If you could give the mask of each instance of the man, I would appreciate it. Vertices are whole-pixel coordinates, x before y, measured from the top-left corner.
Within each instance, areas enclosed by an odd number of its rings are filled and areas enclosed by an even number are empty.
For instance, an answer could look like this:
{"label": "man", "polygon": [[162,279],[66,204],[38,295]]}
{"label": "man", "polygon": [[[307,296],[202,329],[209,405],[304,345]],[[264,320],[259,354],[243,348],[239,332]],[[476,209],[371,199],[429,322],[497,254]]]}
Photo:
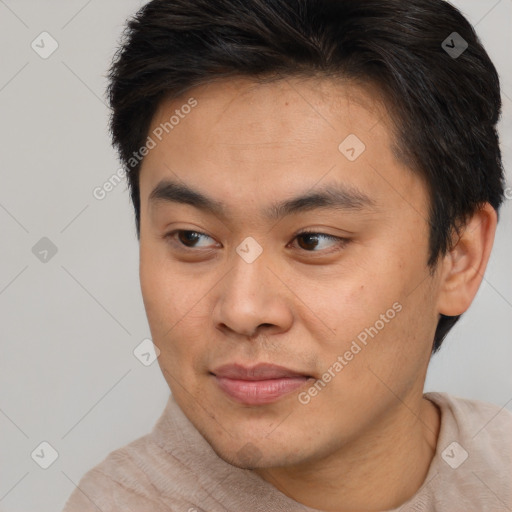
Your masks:
{"label": "man", "polygon": [[131,22],[110,74],[113,139],[127,170],[140,244],[140,275],[143,298],[159,363],[173,396],[152,433],[116,451],[83,477],[64,511],[384,511],[494,511],[511,509],[511,414],[495,406],[439,393],[422,394],[428,362],[458,318],[468,309],[480,285],[492,247],[504,185],[496,125],[501,107],[498,74],[470,25],[455,8],[441,0],[217,0],[153,0]]}

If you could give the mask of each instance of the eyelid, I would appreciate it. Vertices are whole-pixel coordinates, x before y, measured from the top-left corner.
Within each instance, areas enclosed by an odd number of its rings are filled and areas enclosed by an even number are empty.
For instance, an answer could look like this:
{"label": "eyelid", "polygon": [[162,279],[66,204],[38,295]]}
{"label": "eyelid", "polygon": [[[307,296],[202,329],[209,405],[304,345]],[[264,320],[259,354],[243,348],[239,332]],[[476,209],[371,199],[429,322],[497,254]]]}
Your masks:
{"label": "eyelid", "polygon": [[323,232],[324,231],[313,229],[308,228],[298,232],[294,235],[294,239],[295,238],[302,235],[320,235],[326,238],[333,239],[342,239],[343,237],[338,236]]}

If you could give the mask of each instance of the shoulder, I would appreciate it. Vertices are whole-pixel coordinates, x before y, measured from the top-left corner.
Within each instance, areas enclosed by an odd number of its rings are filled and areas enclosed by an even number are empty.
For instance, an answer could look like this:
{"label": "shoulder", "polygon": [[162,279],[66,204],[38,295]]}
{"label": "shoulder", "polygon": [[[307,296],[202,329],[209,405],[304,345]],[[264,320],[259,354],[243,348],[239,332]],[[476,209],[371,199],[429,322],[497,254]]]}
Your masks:
{"label": "shoulder", "polygon": [[424,396],[435,403],[441,409],[442,421],[447,431],[462,437],[468,441],[474,441],[477,447],[479,442],[482,447],[485,441],[485,449],[496,448],[504,455],[510,457],[510,452],[502,449],[510,445],[510,436],[512,432],[512,413],[506,409],[506,404],[502,406],[477,400],[467,399],[444,393],[428,393]]}
{"label": "shoulder", "polygon": [[162,458],[159,453],[161,449],[153,442],[152,436],[148,434],[112,452],[101,462],[96,466],[88,471],[81,479],[66,503],[63,512],[84,512],[102,510],[102,512],[114,512],[133,509],[134,505],[138,505],[146,507],[151,506],[151,510],[160,511],[169,510],[160,500],[144,468],[151,467],[169,474],[168,468],[162,468]]}
{"label": "shoulder", "polygon": [[129,510],[152,510],[152,512],[169,511],[170,505],[186,510],[188,503],[184,496],[184,492],[190,492],[197,483],[197,476],[188,459],[184,457],[183,453],[190,456],[190,436],[186,434],[187,427],[178,423],[185,421],[180,416],[173,399],[169,399],[164,411],[151,432],[112,452],[96,466],[88,471],[80,480],[66,503],[63,512],[87,512],[91,511],[114,512]]}
{"label": "shoulder", "polygon": [[425,397],[435,403],[441,411],[441,425],[436,453],[432,469],[432,484],[436,489],[436,502],[440,508],[464,504],[480,511],[489,511],[512,506],[512,482],[510,478],[512,471],[512,449],[511,445],[512,425],[512,413],[503,406],[458,397],[444,393],[427,393]]}

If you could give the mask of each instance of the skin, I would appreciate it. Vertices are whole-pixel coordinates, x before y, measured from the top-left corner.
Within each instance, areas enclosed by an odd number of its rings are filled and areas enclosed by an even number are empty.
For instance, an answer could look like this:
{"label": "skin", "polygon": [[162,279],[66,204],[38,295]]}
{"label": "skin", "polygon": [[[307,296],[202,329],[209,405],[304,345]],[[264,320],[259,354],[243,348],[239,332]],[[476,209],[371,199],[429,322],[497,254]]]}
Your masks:
{"label": "skin", "polygon": [[[436,406],[421,396],[439,314],[456,315],[467,310],[480,284],[491,249],[497,214],[486,204],[473,217],[451,251],[441,258],[434,274],[428,267],[428,192],[422,179],[395,158],[393,151],[393,125],[378,92],[372,87],[319,78],[293,78],[262,84],[239,78],[196,87],[180,98],[162,101],[152,121],[150,133],[193,96],[199,104],[144,157],[140,178],[141,207],[140,274],[142,293],[153,340],[160,351],[159,364],[178,405],[219,456],[235,466],[249,468],[293,499],[314,509],[344,511],[367,511],[397,508],[414,494],[424,481],[435,450],[441,416]],[[282,365],[319,379],[364,329],[374,325],[397,302],[402,308],[307,405],[297,399],[312,383],[270,404],[251,406],[238,403],[222,392],[210,372],[222,364],[238,362],[248,367],[260,362]],[[373,200],[371,209],[316,209],[270,221],[262,214],[269,205],[334,183],[358,190]],[[224,204],[227,217],[206,213],[191,205],[167,201],[148,201],[152,190],[164,178],[183,183]],[[337,148],[349,134],[355,134],[367,147],[352,163]],[[248,264],[235,250],[250,235],[264,250],[254,262]],[[295,236],[305,229],[349,239],[345,244],[321,237],[312,240]],[[204,233],[191,239],[168,234],[178,229]]]}

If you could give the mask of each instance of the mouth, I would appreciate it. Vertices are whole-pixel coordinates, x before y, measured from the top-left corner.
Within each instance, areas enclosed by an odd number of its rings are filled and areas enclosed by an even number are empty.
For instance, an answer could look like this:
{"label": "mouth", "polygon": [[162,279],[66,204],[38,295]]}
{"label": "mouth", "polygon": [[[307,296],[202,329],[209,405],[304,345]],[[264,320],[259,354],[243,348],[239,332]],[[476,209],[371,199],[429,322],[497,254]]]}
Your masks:
{"label": "mouth", "polygon": [[272,403],[304,386],[312,380],[316,380],[311,375],[280,366],[267,364],[261,364],[249,367],[237,364],[229,364],[220,367],[210,373],[214,378],[220,390],[237,402],[247,405],[260,405]]}

